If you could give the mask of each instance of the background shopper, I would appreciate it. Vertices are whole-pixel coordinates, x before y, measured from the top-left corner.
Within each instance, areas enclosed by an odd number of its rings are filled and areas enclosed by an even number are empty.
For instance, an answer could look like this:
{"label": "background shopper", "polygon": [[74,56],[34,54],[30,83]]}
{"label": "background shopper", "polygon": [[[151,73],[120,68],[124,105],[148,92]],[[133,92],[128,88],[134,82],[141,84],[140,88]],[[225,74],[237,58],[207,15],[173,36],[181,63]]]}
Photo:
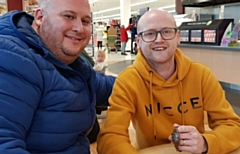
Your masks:
{"label": "background shopper", "polygon": [[132,23],[130,24],[134,24],[133,25],[130,30],[131,30],[131,54],[136,54],[137,47],[136,44],[136,40],[135,39],[137,35],[137,28],[136,21],[136,17],[132,17]]}
{"label": "background shopper", "polygon": [[134,25],[132,24],[130,24],[126,29],[124,25],[121,26],[120,30],[120,34],[121,48],[121,55],[127,55],[125,49],[126,51],[126,45],[128,40],[128,36],[127,31],[131,29],[130,28]]}
{"label": "background shopper", "polygon": [[102,49],[103,45],[104,30],[104,27],[100,21],[98,28],[96,29],[97,37],[97,47],[98,49]]}

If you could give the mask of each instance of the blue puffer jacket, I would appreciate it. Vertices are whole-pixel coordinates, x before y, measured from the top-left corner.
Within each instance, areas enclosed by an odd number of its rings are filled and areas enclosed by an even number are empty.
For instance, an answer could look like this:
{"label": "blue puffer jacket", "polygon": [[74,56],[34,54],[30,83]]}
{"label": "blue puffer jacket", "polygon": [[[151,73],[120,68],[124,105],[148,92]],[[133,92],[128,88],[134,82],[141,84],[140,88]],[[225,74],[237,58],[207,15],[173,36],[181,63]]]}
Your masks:
{"label": "blue puffer jacket", "polygon": [[114,77],[107,77],[102,74],[96,74],[90,65],[84,58],[80,57],[70,66],[64,64],[57,60],[44,44],[41,39],[35,32],[30,25],[33,21],[33,17],[23,12],[17,11],[12,11],[0,17],[0,153],[17,154],[24,154],[28,153],[41,154],[89,154],[89,143],[85,135],[91,128],[95,118],[95,111],[94,107],[96,102],[102,103],[106,102],[112,90],[112,86],[114,81]]}

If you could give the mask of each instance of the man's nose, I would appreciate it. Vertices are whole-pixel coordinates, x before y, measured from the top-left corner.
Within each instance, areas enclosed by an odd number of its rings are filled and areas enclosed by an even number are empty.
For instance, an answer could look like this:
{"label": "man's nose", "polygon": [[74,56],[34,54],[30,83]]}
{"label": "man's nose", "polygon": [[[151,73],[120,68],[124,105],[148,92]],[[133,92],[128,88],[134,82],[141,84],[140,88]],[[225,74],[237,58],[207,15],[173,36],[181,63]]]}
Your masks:
{"label": "man's nose", "polygon": [[156,40],[154,41],[163,41],[164,39],[163,40],[162,36],[160,32],[157,32],[156,36]]}
{"label": "man's nose", "polygon": [[83,31],[83,25],[81,20],[78,19],[74,21],[73,25],[72,30],[76,32],[80,32]]}

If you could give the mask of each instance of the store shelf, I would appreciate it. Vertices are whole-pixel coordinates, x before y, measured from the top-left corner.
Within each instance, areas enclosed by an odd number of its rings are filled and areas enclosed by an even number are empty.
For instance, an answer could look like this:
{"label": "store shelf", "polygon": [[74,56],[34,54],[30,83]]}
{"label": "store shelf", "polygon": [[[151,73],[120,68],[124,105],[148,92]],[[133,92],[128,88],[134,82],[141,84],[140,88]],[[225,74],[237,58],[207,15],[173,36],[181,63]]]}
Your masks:
{"label": "store shelf", "polygon": [[7,12],[6,4],[0,4],[0,16]]}
{"label": "store shelf", "polygon": [[116,25],[114,26],[117,30],[117,38],[115,42],[115,46],[117,51],[121,51],[121,46],[120,33],[120,25]]}

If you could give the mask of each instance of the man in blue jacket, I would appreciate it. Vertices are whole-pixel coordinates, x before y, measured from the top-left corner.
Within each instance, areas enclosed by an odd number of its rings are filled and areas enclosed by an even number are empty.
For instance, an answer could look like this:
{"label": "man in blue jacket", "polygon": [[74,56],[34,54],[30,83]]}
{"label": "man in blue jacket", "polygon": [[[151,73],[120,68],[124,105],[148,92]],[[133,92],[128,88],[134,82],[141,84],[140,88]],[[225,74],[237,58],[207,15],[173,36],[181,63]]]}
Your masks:
{"label": "man in blue jacket", "polygon": [[113,77],[108,77],[102,74],[96,74],[85,58],[79,56],[89,42],[91,34],[91,12],[88,0],[39,0],[39,7],[36,11],[34,17],[24,12],[18,11],[14,11],[7,13],[0,17],[0,137],[0,153],[17,154],[27,154],[31,153],[40,154],[90,154],[89,142],[86,136],[92,126],[95,119],[95,105],[102,105],[106,102],[111,92],[114,79]]}

